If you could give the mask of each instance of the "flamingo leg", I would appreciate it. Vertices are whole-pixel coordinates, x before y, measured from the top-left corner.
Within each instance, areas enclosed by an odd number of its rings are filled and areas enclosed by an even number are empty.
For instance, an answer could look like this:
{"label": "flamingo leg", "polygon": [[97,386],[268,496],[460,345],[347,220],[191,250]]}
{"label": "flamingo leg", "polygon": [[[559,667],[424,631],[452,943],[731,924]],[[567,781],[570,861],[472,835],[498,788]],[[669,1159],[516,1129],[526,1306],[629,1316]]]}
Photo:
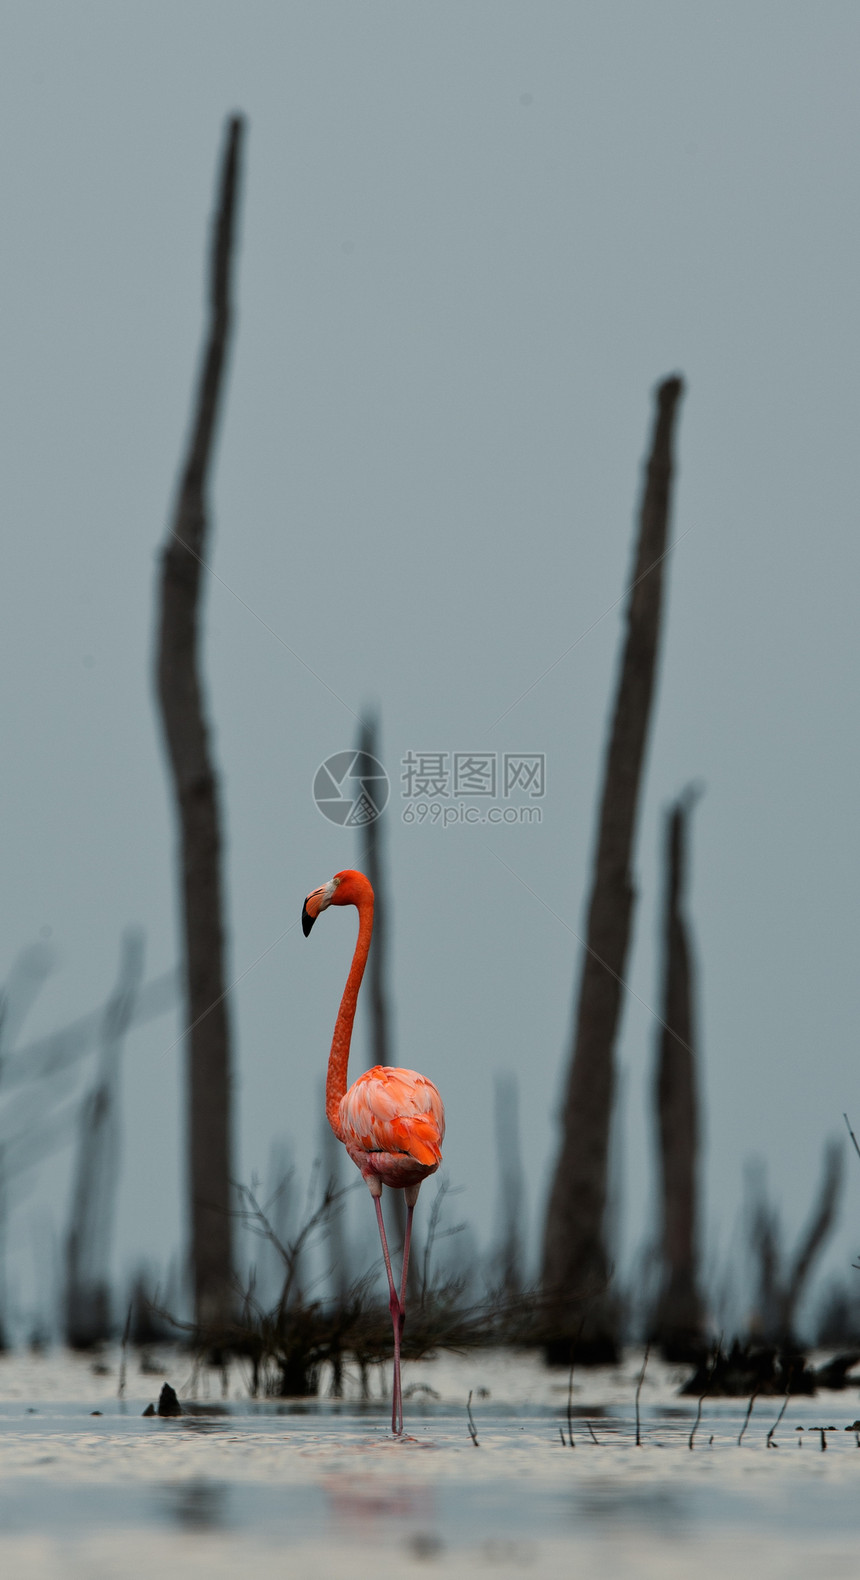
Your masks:
{"label": "flamingo leg", "polygon": [[[402,1414],[402,1399],[400,1369],[400,1351],[403,1322],[405,1314],[402,1301],[398,1296],[394,1283],[388,1246],[385,1231],[380,1197],[375,1195],[374,1200],[390,1294],[389,1307],[392,1319],[394,1343],[394,1370],[392,1412],[392,1431],[394,1435],[401,1435],[403,1429]],[[411,1225],[411,1208],[408,1215],[407,1234],[403,1255],[408,1256],[408,1242]],[[402,1287],[405,1293],[405,1270]]]}

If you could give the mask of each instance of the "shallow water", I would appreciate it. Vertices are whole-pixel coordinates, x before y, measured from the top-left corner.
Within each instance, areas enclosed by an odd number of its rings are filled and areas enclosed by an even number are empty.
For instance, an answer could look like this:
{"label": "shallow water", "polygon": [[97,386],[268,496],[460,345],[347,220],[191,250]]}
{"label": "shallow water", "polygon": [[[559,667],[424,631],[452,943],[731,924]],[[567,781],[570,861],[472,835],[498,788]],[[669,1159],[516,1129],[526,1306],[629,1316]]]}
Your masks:
{"label": "shallow water", "polygon": [[[130,1375],[127,1399],[117,1401],[115,1362],[99,1377],[78,1360],[10,1358],[0,1364],[0,1572],[12,1580],[101,1580],[206,1576],[307,1577],[444,1575],[653,1577],[739,1575],[756,1577],[859,1573],[860,1450],[851,1424],[860,1412],[857,1390],[790,1402],[771,1449],[766,1442],[782,1401],[759,1399],[740,1448],[746,1402],[705,1400],[692,1452],[688,1445],[697,1403],[676,1398],[678,1376],[652,1366],[641,1391],[640,1446],[636,1447],[634,1399],[637,1358],[621,1371],[576,1378],[571,1403],[575,1448],[567,1445],[567,1380],[543,1371],[535,1359],[491,1356],[436,1360],[411,1369],[405,1381],[423,1390],[406,1405],[407,1441],[391,1440],[384,1402],[289,1406],[207,1398],[176,1421],[141,1417],[161,1378]],[[472,1444],[465,1409],[469,1382],[478,1443]],[[182,1392],[177,1356],[163,1362]]]}

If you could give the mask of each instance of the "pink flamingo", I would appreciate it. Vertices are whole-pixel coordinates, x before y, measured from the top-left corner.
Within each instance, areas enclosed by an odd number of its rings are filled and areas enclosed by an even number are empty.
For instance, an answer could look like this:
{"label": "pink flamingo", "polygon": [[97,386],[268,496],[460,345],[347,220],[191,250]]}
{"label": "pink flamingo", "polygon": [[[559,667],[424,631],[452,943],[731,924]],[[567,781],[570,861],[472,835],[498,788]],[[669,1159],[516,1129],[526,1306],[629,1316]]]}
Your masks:
{"label": "pink flamingo", "polygon": [[[307,896],[302,911],[303,933],[308,936],[318,915],[331,905],[356,905],[359,915],[359,930],[353,958],[335,1024],[327,1071],[326,1112],[330,1125],[361,1172],[373,1196],[389,1286],[394,1345],[392,1432],[398,1436],[403,1430],[400,1354],[405,1318],[405,1301],[413,1212],[422,1181],[439,1168],[445,1128],[443,1102],[434,1084],[410,1069],[377,1066],[363,1073],[347,1091],[347,1066],[358,995],[369,952],[373,925],[374,896],[371,884],[362,873],[347,868]],[[404,1190],[407,1212],[400,1293],[395,1287],[381,1206],[382,1185]]]}

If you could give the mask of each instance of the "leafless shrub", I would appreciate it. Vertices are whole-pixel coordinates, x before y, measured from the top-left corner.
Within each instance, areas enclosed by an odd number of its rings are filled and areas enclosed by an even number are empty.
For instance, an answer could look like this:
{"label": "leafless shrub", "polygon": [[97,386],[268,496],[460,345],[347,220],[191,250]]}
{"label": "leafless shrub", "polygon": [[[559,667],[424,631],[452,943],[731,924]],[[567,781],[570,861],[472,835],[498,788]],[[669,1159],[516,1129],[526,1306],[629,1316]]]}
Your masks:
{"label": "leafless shrub", "polygon": [[[296,1275],[303,1255],[313,1245],[326,1244],[349,1191],[363,1188],[358,1180],[346,1187],[322,1178],[320,1167],[315,1164],[309,1185],[304,1216],[297,1230],[284,1238],[275,1222],[278,1190],[262,1201],[256,1184],[236,1186],[242,1227],[276,1251],[283,1277],[276,1301],[261,1300],[253,1270],[243,1288],[237,1287],[237,1316],[229,1326],[204,1330],[157,1310],[157,1316],[171,1320],[174,1331],[202,1357],[230,1353],[245,1360],[249,1368],[248,1385],[252,1396],[305,1397],[317,1394],[323,1367],[331,1368],[337,1394],[347,1360],[357,1368],[367,1398],[371,1369],[390,1361],[392,1338],[389,1305],[377,1292],[379,1270],[376,1263],[332,1298],[330,1280],[324,1276],[317,1281],[327,1289],[317,1299]],[[431,1208],[420,1270],[421,1294],[409,1310],[402,1351],[405,1359],[419,1359],[441,1348],[463,1351],[495,1345],[527,1347],[540,1343],[548,1321],[541,1295],[525,1290],[512,1300],[500,1289],[487,1290],[480,1301],[467,1299],[465,1278],[433,1270],[439,1242],[462,1233],[465,1224],[444,1222],[445,1207],[456,1190],[442,1180]]]}

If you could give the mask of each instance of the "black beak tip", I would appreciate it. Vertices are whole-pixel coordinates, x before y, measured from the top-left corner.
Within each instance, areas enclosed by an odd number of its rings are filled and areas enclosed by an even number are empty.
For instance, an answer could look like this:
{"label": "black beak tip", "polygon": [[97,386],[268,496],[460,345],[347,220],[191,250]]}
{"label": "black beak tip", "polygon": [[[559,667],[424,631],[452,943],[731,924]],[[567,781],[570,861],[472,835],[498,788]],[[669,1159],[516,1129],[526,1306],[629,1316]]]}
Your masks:
{"label": "black beak tip", "polygon": [[307,908],[307,901],[305,901],[303,907],[301,920],[304,936],[308,937],[314,924],[316,918],[310,915]]}

